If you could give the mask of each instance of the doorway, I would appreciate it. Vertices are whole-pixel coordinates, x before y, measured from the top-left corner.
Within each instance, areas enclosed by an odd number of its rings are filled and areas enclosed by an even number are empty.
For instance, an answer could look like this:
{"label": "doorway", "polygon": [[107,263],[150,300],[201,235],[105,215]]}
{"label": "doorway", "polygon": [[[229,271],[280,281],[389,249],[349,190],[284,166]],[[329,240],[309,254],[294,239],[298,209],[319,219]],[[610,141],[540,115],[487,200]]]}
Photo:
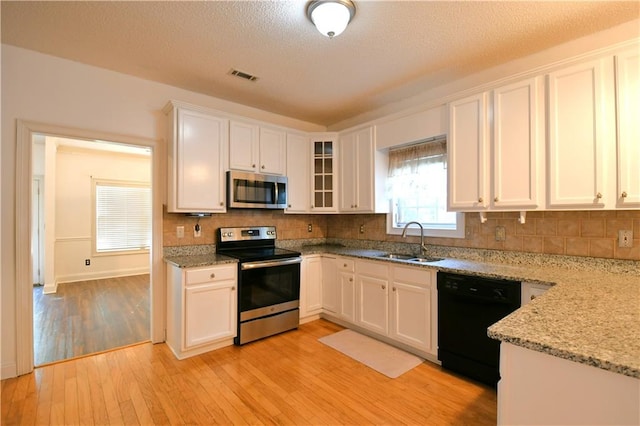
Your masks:
{"label": "doorway", "polygon": [[[165,326],[165,301],[164,266],[162,256],[162,235],[163,171],[166,166],[162,158],[166,155],[164,145],[159,141],[148,139],[31,122],[17,120],[17,133],[16,192],[16,234],[21,237],[16,239],[16,304],[19,308],[16,312],[16,346],[17,350],[16,371],[18,375],[29,373],[34,368],[33,333],[33,267],[31,253],[32,227],[32,176],[32,143],[35,135],[74,139],[94,143],[102,141],[111,141],[114,145],[143,147],[149,151],[151,159],[152,205],[152,231],[150,248],[147,257],[149,278],[150,320],[148,335],[153,343],[163,342]],[[47,285],[47,276],[54,276],[55,266],[44,250],[44,284]],[[53,231],[51,226],[44,226],[45,239]],[[51,195],[45,180],[45,197]]]}
{"label": "doorway", "polygon": [[[145,147],[118,144],[110,141],[91,141],[34,134],[32,142],[32,171],[34,178],[32,193],[32,248],[34,280],[43,263],[53,265],[45,269],[44,277],[34,282],[33,309],[34,362],[36,366],[147,341],[150,335],[149,280],[151,233],[151,152]],[[43,222],[54,231],[45,235]]]}

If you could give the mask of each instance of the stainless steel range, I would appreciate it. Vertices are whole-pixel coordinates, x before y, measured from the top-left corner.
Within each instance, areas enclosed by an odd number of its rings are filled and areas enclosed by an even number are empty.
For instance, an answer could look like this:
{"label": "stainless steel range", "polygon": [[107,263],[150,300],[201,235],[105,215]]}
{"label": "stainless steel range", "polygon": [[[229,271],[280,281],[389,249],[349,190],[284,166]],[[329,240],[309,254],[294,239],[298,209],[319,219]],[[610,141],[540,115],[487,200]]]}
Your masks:
{"label": "stainless steel range", "polygon": [[237,346],[282,332],[297,328],[299,323],[300,268],[301,260],[300,253],[275,247],[276,235],[276,228],[271,226],[262,227],[218,228],[217,253],[238,258],[238,334],[234,341]]}

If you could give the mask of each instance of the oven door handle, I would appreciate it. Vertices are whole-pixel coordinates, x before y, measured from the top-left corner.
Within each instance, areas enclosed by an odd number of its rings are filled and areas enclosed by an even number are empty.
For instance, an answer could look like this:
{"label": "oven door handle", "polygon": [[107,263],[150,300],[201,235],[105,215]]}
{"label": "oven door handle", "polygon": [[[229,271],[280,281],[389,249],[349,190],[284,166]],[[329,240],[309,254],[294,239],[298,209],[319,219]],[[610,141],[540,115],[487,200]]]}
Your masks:
{"label": "oven door handle", "polygon": [[281,266],[294,264],[303,262],[301,257],[296,257],[294,258],[290,258],[279,260],[269,260],[265,261],[249,262],[241,263],[240,267],[242,271],[243,270],[263,268]]}

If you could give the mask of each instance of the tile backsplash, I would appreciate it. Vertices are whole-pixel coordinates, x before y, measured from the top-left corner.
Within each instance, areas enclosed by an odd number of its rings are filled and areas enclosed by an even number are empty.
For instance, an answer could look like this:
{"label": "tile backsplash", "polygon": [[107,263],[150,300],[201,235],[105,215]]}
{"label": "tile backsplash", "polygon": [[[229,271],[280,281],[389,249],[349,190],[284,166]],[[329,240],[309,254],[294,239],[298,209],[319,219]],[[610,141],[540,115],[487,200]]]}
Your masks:
{"label": "tile backsplash", "polygon": [[[466,228],[465,238],[425,238],[427,244],[457,247],[502,250],[615,259],[640,260],[640,211],[621,211],[550,211],[528,212],[524,224],[518,223],[518,213],[504,212],[487,213],[487,222],[481,223],[478,213],[465,213]],[[164,213],[163,246],[215,244],[215,232],[218,227],[272,225],[277,227],[279,239],[284,240],[333,238],[399,242],[418,242],[420,237],[409,237],[402,239],[399,235],[386,235],[386,214],[368,214],[342,215],[284,214],[282,210],[239,210],[198,219],[179,214]],[[618,248],[618,230],[633,230],[633,246],[629,248]],[[198,221],[202,228],[202,237],[193,237],[193,228]],[[185,237],[177,239],[176,226],[185,226]],[[496,241],[496,227],[504,231],[504,241]],[[311,224],[311,233],[307,230]]]}

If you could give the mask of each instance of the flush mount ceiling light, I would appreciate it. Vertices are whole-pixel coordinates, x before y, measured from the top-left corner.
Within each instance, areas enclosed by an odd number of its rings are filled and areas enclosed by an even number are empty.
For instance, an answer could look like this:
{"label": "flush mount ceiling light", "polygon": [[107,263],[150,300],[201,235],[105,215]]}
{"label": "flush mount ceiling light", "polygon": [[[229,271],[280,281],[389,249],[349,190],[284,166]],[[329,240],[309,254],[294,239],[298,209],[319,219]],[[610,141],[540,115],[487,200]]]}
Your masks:
{"label": "flush mount ceiling light", "polygon": [[307,7],[307,16],[314,24],[320,33],[327,37],[332,38],[342,33],[346,28],[350,21],[355,16],[355,4],[350,0],[312,0]]}

